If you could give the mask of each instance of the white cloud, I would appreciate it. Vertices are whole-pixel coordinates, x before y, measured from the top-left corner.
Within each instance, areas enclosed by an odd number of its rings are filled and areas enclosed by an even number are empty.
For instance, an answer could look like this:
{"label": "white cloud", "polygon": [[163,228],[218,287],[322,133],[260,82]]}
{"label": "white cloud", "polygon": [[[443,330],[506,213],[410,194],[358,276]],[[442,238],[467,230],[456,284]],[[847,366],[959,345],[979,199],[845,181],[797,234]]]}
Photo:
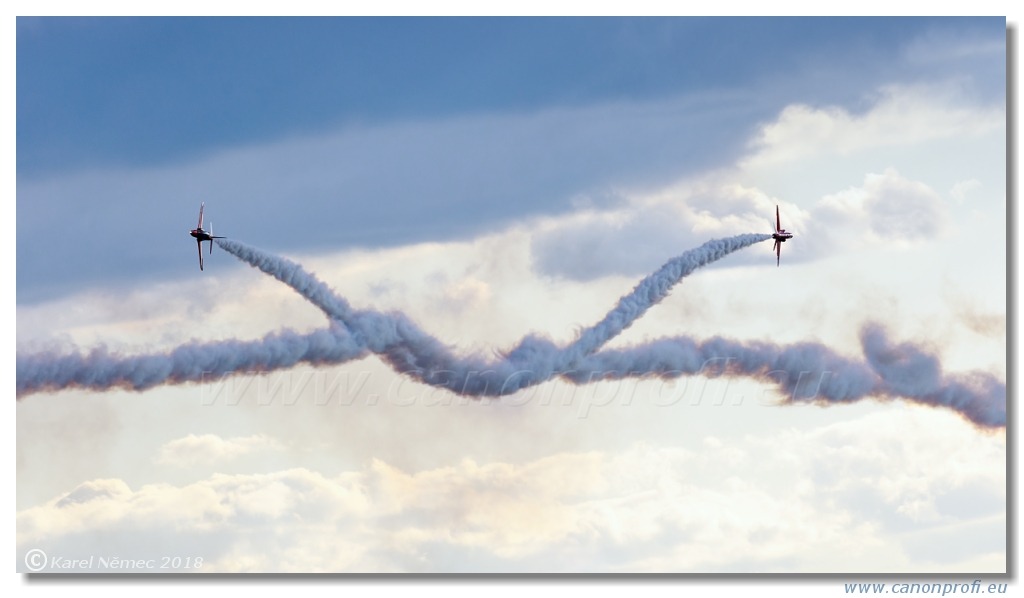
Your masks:
{"label": "white cloud", "polygon": [[162,446],[154,461],[159,464],[183,468],[192,467],[203,464],[223,462],[256,452],[273,451],[281,450],[283,446],[280,442],[263,434],[225,439],[213,434],[200,435],[190,434],[185,437],[170,441]]}
{"label": "white cloud", "polygon": [[[561,218],[545,218],[537,227],[532,248],[538,268],[544,273],[586,280],[612,274],[636,275],[657,266],[669,255],[709,237],[769,230],[775,205],[781,206],[785,228],[797,233],[799,240],[785,247],[791,261],[823,256],[841,249],[881,243],[893,248],[936,239],[949,230],[949,208],[935,188],[944,188],[945,172],[928,167],[935,142],[975,138],[1000,130],[1005,122],[1002,106],[975,105],[966,100],[955,85],[884,88],[866,111],[857,115],[842,108],[788,107],[773,121],[765,125],[737,166],[689,178],[656,192],[619,192],[616,204],[603,209],[589,208]],[[846,161],[845,177],[860,163],[877,165],[857,173],[859,185],[840,188],[843,177],[833,176],[819,196],[776,196],[767,189],[800,188],[800,182],[831,174]],[[976,177],[957,182],[949,194],[959,201],[982,184]],[[885,156],[880,169],[877,160],[863,161],[864,155]],[[746,254],[728,262],[732,264],[748,263]],[[906,175],[904,168],[919,175]]]}
{"label": "white cloud", "polygon": [[[806,216],[792,204],[770,196],[759,189],[738,184],[729,174],[717,172],[706,176],[682,181],[654,193],[626,195],[616,208],[584,210],[564,217],[539,219],[535,226],[531,248],[536,268],[543,274],[560,276],[577,280],[587,280],[610,275],[634,275],[652,271],[670,257],[712,238],[752,232],[771,232],[776,205],[781,205],[784,216],[784,228],[799,231]],[[750,263],[742,254],[729,259],[726,265]]]}
{"label": "white cloud", "polygon": [[864,242],[882,242],[896,246],[934,239],[940,235],[948,225],[946,207],[938,193],[922,182],[909,180],[903,177],[894,169],[888,169],[882,173],[867,173],[861,187],[848,189],[822,198],[815,209],[815,215],[820,221],[819,226],[833,236],[840,236],[857,244]]}
{"label": "white cloud", "polygon": [[815,107],[797,104],[786,107],[776,120],[763,126],[751,146],[753,154],[740,162],[744,168],[757,169],[780,163],[797,163],[807,157],[834,156],[843,157],[872,148],[878,149],[893,146],[912,146],[943,138],[975,136],[1005,126],[1005,111],[1003,105],[973,106],[954,83],[945,85],[889,86],[879,91],[870,109],[859,115],[839,107]]}
{"label": "white cloud", "polygon": [[[149,484],[133,490],[120,480],[95,480],[17,515],[19,552],[35,547],[76,558],[73,540],[84,537],[106,540],[94,546],[129,558],[150,543],[205,557],[204,571],[451,571],[476,570],[597,571],[949,571],[965,558],[954,544],[945,550],[915,542],[923,534],[943,534],[952,525],[983,531],[1005,511],[1004,436],[978,434],[975,429],[940,412],[915,407],[890,410],[815,429],[768,431],[740,438],[705,437],[701,448],[635,444],[625,452],[560,452],[520,463],[466,459],[443,466],[410,473],[376,458],[361,469],[328,476],[301,467],[267,474],[221,474],[180,486]],[[984,531],[977,541],[980,552],[998,554],[1007,538]],[[470,554],[476,557],[451,561],[448,556]],[[984,570],[1000,570],[995,559]],[[221,542],[206,544],[211,533]]]}

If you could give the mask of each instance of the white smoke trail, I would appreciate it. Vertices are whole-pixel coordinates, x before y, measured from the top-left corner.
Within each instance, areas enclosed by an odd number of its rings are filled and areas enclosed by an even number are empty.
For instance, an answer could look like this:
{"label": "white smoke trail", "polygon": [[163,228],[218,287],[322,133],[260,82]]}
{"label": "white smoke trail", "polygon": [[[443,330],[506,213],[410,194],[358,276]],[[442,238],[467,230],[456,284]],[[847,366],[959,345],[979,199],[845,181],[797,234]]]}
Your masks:
{"label": "white smoke trail", "polygon": [[666,297],[673,286],[696,269],[722,258],[738,250],[772,237],[766,234],[745,234],[730,238],[713,240],[670,260],[655,272],[641,281],[631,293],[621,298],[616,306],[597,324],[582,331],[577,340],[562,351],[556,369],[562,370],[569,369],[582,358],[591,354],[627,328],[648,310]]}
{"label": "white smoke trail", "polygon": [[320,309],[333,321],[330,329],[304,336],[287,330],[253,342],[229,341],[185,344],[168,353],[128,356],[115,355],[101,347],[86,354],[49,352],[16,356],[16,393],[18,397],[38,391],[74,387],[98,390],[119,387],[140,391],[161,384],[192,382],[236,372],[258,372],[291,367],[298,363],[339,363],[363,356],[368,350],[380,355],[396,369],[432,384],[441,385],[455,392],[477,396],[506,394],[549,379],[618,334],[669,293],[670,288],[691,271],[741,248],[765,239],[769,235],[742,235],[732,239],[711,241],[674,259],[638,284],[598,325],[584,331],[576,342],[561,351],[548,341],[530,335],[498,361],[456,355],[401,314],[383,314],[373,311],[357,311],[299,264],[231,240],[217,239],[219,245],[245,262],[284,283]]}
{"label": "white smoke trail", "polygon": [[959,376],[943,376],[938,358],[909,343],[891,344],[881,326],[876,324],[864,326],[861,332],[861,340],[866,359],[885,382],[882,392],[890,396],[899,396],[927,404],[954,408],[976,423],[994,426],[1006,426],[1006,385],[990,374],[978,371]]}
{"label": "white smoke trail", "polygon": [[247,263],[287,284],[333,319],[345,325],[357,339],[366,341],[369,349],[378,354],[395,369],[429,384],[444,387],[454,392],[473,396],[504,395],[549,380],[597,350],[628,327],[668,295],[672,287],[697,268],[714,262],[738,250],[772,237],[765,234],[745,234],[729,238],[713,240],[673,258],[652,274],[645,278],[598,323],[582,331],[577,340],[562,349],[540,337],[528,336],[498,360],[485,360],[477,356],[461,356],[454,353],[401,314],[383,315],[377,312],[353,310],[345,301],[332,295],[326,285],[288,259],[266,254],[234,240],[217,240],[221,247]]}
{"label": "white smoke trail", "polygon": [[367,352],[342,326],[333,325],[326,329],[303,335],[290,331],[269,334],[256,341],[237,341],[195,342],[182,345],[169,352],[128,356],[113,354],[101,346],[85,354],[47,351],[29,355],[18,354],[16,358],[16,393],[19,397],[36,392],[74,387],[95,390],[118,388],[140,391],[160,385],[210,380],[238,372],[262,372],[288,368],[300,363],[321,365],[341,363],[364,356]]}
{"label": "white smoke trail", "polygon": [[[1005,384],[988,373],[973,373],[958,377],[942,377],[938,359],[911,344],[890,345],[883,329],[878,324],[867,324],[860,335],[866,363],[840,356],[827,347],[813,342],[784,346],[754,342],[742,343],[718,337],[699,343],[686,338],[666,339],[622,350],[595,351],[624,330],[667,295],[671,288],[693,270],[771,236],[767,235],[742,235],[728,239],[714,240],[673,259],[638,284],[599,323],[582,331],[576,341],[561,349],[543,338],[528,336],[499,360],[485,360],[476,356],[456,356],[441,343],[400,314],[385,317],[375,312],[354,311],[338,298],[333,302],[312,299],[328,316],[344,323],[359,337],[376,338],[373,349],[398,371],[426,383],[469,396],[506,395],[558,376],[577,383],[588,383],[596,380],[654,375],[669,377],[698,374],[741,375],[776,383],[789,394],[788,402],[814,402],[822,404],[858,400],[869,396],[903,398],[923,404],[953,408],[978,426],[1005,427]],[[295,274],[302,269],[290,261],[277,268],[273,258],[240,243],[222,242],[225,249],[281,281],[278,270]]]}
{"label": "white smoke trail", "polygon": [[761,342],[741,342],[717,337],[700,342],[685,338],[662,339],[642,346],[599,352],[582,361],[576,370],[561,374],[577,383],[647,376],[670,378],[694,375],[712,376],[745,376],[776,384],[785,392],[787,403],[807,402],[825,405],[859,400],[869,397],[901,398],[925,405],[951,408],[975,424],[987,427],[1006,427],[1006,385],[990,373],[974,372],[957,376],[943,376],[938,358],[909,343],[892,344],[880,324],[870,322],[861,329],[861,343],[866,363],[838,355],[827,346],[816,343],[800,343],[784,346]]}
{"label": "white smoke trail", "polygon": [[753,377],[776,384],[788,394],[787,402],[835,403],[871,397],[904,398],[928,405],[949,407],[980,426],[1005,427],[1005,384],[988,373],[974,373],[957,377],[942,376],[939,359],[908,343],[892,345],[881,327],[871,323],[863,328],[861,338],[866,363],[837,355],[830,348],[812,342],[786,346],[713,338],[699,343],[687,338],[664,339],[625,349],[597,351],[665,297],[673,286],[693,270],[771,236],[745,235],[711,242],[671,260],[642,281],[597,324],[582,331],[577,340],[562,348],[540,337],[528,336],[498,359],[456,355],[441,342],[420,329],[404,315],[355,310],[324,283],[295,263],[230,240],[218,241],[222,248],[291,287],[331,318],[330,329],[303,335],[292,332],[275,333],[253,342],[229,341],[187,344],[165,354],[120,357],[99,349],[85,355],[45,353],[17,357],[17,395],[65,387],[146,389],[156,385],[199,381],[229,374],[267,371],[288,368],[298,363],[322,365],[343,363],[374,351],[400,373],[459,394],[476,397],[506,395],[556,377],[575,383],[643,376],[676,377],[697,374]]}

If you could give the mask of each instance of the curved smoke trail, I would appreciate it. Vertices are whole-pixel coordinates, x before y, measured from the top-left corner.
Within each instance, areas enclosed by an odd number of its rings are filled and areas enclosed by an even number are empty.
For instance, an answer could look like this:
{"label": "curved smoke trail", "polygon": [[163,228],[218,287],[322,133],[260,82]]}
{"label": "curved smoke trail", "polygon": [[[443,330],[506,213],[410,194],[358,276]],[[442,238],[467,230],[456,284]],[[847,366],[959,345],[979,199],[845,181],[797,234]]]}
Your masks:
{"label": "curved smoke trail", "polygon": [[505,395],[544,382],[570,369],[623,331],[668,295],[670,289],[695,270],[748,246],[772,238],[766,234],[745,234],[723,239],[711,240],[670,260],[656,271],[639,282],[630,293],[622,297],[601,321],[581,332],[577,339],[562,349],[544,338],[525,336],[518,345],[497,359],[485,360],[478,356],[458,356],[402,314],[383,315],[378,312],[354,310],[343,300],[331,294],[326,285],[292,261],[265,253],[234,240],[217,240],[221,247],[252,266],[287,284],[323,311],[330,318],[345,325],[357,339],[365,340],[369,349],[379,355],[395,369],[434,386],[440,386],[459,394],[475,396],[496,396]]}
{"label": "curved smoke trail", "polygon": [[787,402],[812,402],[822,404],[858,400],[870,396],[901,398],[928,405],[952,408],[976,424],[991,427],[1006,426],[1005,384],[990,374],[975,373],[959,376],[942,376],[938,359],[908,342],[891,346],[880,324],[868,324],[861,330],[861,344],[867,363],[845,358],[820,343],[799,343],[787,346],[758,342],[743,343],[718,337],[699,343],[687,338],[665,339],[626,349],[595,352],[664,298],[673,286],[694,270],[748,245],[770,238],[770,235],[742,235],[728,239],[714,240],[674,258],[638,284],[598,323],[582,331],[576,341],[561,349],[546,339],[528,336],[498,361],[456,355],[401,314],[385,316],[376,312],[356,311],[337,296],[325,301],[323,293],[312,295],[305,289],[327,287],[312,275],[294,276],[303,269],[286,259],[268,255],[235,241],[220,242],[222,247],[246,262],[285,283],[294,278],[302,282],[293,288],[320,308],[329,317],[346,325],[358,337],[375,339],[371,349],[397,370],[430,385],[439,386],[463,395],[480,396],[505,395],[556,377],[582,384],[599,380],[654,375],[668,378],[686,375],[742,375],[776,383],[788,394]]}
{"label": "curved smoke trail", "polygon": [[318,278],[290,260],[263,252],[233,240],[217,239],[219,245],[243,261],[281,281],[326,313],[333,325],[327,330],[304,335],[288,331],[270,334],[257,341],[192,342],[167,353],[121,357],[101,347],[85,354],[50,351],[16,357],[16,396],[71,387],[98,390],[112,388],[144,390],[157,385],[200,381],[238,372],[262,372],[291,367],[299,363],[319,364],[340,363],[364,356],[369,351],[376,353],[398,370],[419,379],[469,396],[502,395],[548,380],[614,337],[667,295],[672,286],[695,269],[752,244],[770,238],[770,235],[742,235],[729,239],[711,241],[673,259],[638,284],[633,292],[623,297],[602,321],[585,331],[563,351],[549,341],[529,335],[499,360],[458,356],[403,315],[355,310]]}
{"label": "curved smoke trail", "polygon": [[199,381],[234,373],[272,371],[303,363],[318,365],[340,364],[375,352],[398,372],[432,385],[473,397],[505,395],[556,377],[578,384],[631,377],[655,376],[669,378],[690,375],[752,377],[776,384],[789,395],[785,401],[827,404],[873,397],[903,398],[924,404],[952,408],[979,426],[1005,427],[1005,384],[986,372],[943,377],[938,359],[910,343],[892,344],[879,324],[867,324],[860,333],[865,362],[847,358],[816,342],[783,346],[760,342],[739,342],[718,337],[699,342],[683,337],[658,340],[632,348],[597,351],[667,295],[671,288],[693,270],[770,236],[744,235],[710,242],[671,260],[636,286],[599,323],[582,331],[576,341],[561,348],[546,340],[529,335],[498,359],[457,355],[403,315],[355,309],[298,264],[230,240],[218,243],[237,257],[286,284],[329,316],[330,328],[303,335],[289,331],[269,335],[257,341],[228,341],[186,344],[164,355],[116,356],[100,348],[84,355],[47,353],[17,357],[17,395],[65,387],[146,389],[159,384]]}

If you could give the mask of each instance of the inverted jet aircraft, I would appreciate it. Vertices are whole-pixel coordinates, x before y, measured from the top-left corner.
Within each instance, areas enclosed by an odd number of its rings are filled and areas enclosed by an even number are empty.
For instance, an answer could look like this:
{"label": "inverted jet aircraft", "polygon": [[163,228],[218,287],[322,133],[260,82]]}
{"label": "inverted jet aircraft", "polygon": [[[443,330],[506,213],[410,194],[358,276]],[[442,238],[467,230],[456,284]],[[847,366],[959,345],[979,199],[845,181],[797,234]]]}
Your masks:
{"label": "inverted jet aircraft", "polygon": [[773,226],[774,231],[772,236],[775,241],[773,248],[777,255],[777,268],[779,265],[781,254],[781,246],[784,241],[793,237],[793,234],[781,228],[781,223],[778,205],[776,208],[776,221]]}
{"label": "inverted jet aircraft", "polygon": [[226,238],[221,236],[214,236],[212,233],[212,222],[210,231],[208,232],[203,229],[203,215],[205,202],[202,202],[200,210],[197,228],[190,231],[190,235],[196,239],[197,243],[199,258],[199,263],[201,271],[203,270],[203,260],[201,248],[202,241],[210,241],[210,253],[212,254],[213,244],[213,239],[220,238]]}

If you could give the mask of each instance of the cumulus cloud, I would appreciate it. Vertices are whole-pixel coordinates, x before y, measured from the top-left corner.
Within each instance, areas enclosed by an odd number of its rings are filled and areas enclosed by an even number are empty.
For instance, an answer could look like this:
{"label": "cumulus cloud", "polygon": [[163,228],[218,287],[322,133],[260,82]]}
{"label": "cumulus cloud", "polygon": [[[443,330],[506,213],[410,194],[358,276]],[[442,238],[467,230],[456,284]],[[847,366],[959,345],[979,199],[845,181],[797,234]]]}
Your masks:
{"label": "cumulus cloud", "polygon": [[128,495],[131,491],[123,481],[114,479],[98,479],[81,484],[56,502],[57,507],[62,508],[90,502],[97,499],[114,499]]}
{"label": "cumulus cloud", "polygon": [[[782,204],[785,215],[784,226],[790,230],[800,230],[801,212],[787,203],[758,190],[718,176],[683,181],[653,194],[624,197],[616,207],[602,210],[587,210],[562,217],[539,220],[534,229],[530,250],[535,268],[541,274],[585,281],[609,275],[635,275],[655,268],[669,255],[678,254],[681,249],[702,243],[708,239],[747,233],[770,233],[776,205]],[[750,256],[737,255],[722,264],[750,263]]]}
{"label": "cumulus cloud", "polygon": [[632,274],[653,269],[675,248],[692,246],[697,239],[683,210],[671,205],[659,205],[647,210],[623,209],[606,212],[586,212],[552,223],[547,229],[536,232],[530,249],[534,264],[540,273],[582,280],[617,274]]}
{"label": "cumulus cloud", "polygon": [[[736,166],[681,180],[659,191],[621,190],[612,203],[562,216],[538,220],[531,249],[540,273],[580,280],[619,274],[633,275],[651,267],[657,258],[708,236],[769,231],[776,204],[781,206],[784,228],[797,233],[799,240],[785,247],[790,260],[800,261],[867,244],[907,246],[939,238],[950,229],[949,207],[931,180],[942,175],[919,166],[928,163],[932,143],[941,140],[972,138],[999,130],[1005,123],[1003,107],[970,103],[954,85],[884,87],[862,114],[844,108],[791,105],[761,128]],[[808,185],[825,191],[816,197],[774,196],[769,190],[779,176]],[[949,196],[959,203],[983,183],[973,176],[950,184]],[[872,165],[856,174],[860,184],[837,189],[842,178],[835,164]],[[746,254],[728,264],[750,264],[755,258]],[[900,172],[903,167],[934,176],[909,176]],[[885,153],[895,146],[903,153]]]}
{"label": "cumulus cloud", "polygon": [[185,468],[202,464],[223,462],[256,452],[281,450],[284,446],[277,440],[262,434],[224,439],[214,434],[206,434],[200,435],[190,434],[185,437],[173,440],[163,445],[155,459],[155,463]]}
{"label": "cumulus cloud", "polygon": [[892,146],[911,146],[937,139],[959,136],[972,136],[1003,127],[1005,123],[1004,105],[976,106],[964,97],[961,88],[955,84],[883,87],[878,91],[870,109],[859,115],[841,107],[815,107],[798,104],[787,106],[774,121],[764,125],[751,144],[752,154],[741,163],[749,169],[774,164],[799,162],[803,158],[822,155],[845,156],[871,148],[879,149]]}
{"label": "cumulus cloud", "polygon": [[[983,552],[998,553],[1005,548],[1005,535],[993,534],[988,522],[1005,510],[1004,437],[982,433],[942,414],[896,406],[884,411],[815,429],[771,431],[733,440],[707,434],[695,447],[637,444],[622,452],[562,452],[522,462],[462,460],[418,471],[403,470],[377,458],[359,469],[328,476],[302,467],[266,474],[219,474],[185,485],[149,484],[133,489],[121,480],[94,480],[17,515],[19,552],[34,547],[76,558],[81,536],[107,539],[102,548],[127,558],[142,551],[145,542],[205,557],[204,571],[780,571],[937,571],[964,559],[954,545],[943,551],[916,541],[924,534],[944,534],[951,525],[974,531]],[[880,539],[882,533],[899,532],[894,544]],[[999,561],[992,560],[986,570],[998,571]],[[124,534],[129,528],[145,535]],[[205,543],[212,534],[221,541]]]}
{"label": "cumulus cloud", "polygon": [[922,182],[910,180],[902,176],[894,169],[888,169],[882,173],[867,173],[862,186],[845,190],[821,199],[814,213],[822,224],[821,228],[833,235],[839,234],[848,239],[854,235],[865,241],[882,242],[893,244],[910,243],[933,239],[941,234],[948,225],[948,218],[945,206],[939,194]]}

